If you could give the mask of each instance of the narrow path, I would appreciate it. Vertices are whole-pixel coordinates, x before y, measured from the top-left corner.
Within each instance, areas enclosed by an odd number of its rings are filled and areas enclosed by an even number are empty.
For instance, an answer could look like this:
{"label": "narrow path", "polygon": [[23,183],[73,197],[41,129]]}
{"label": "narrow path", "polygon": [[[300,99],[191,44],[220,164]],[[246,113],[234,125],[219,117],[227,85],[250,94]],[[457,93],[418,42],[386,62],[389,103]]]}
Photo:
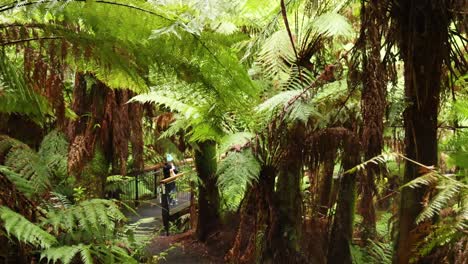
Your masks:
{"label": "narrow path", "polygon": [[151,200],[141,201],[139,207],[135,210],[137,214],[135,214],[132,212],[126,212],[125,214],[129,220],[129,226],[135,227],[135,239],[138,241],[143,241],[149,239],[154,236],[157,232],[163,228],[162,216],[161,211],[162,210],[158,200],[156,198]]}
{"label": "narrow path", "polygon": [[[214,260],[210,257],[201,243],[197,243],[190,239],[191,233],[187,233],[168,236],[161,235],[163,230],[162,209],[158,199],[140,201],[139,207],[135,210],[137,214],[129,211],[125,212],[125,214],[129,220],[129,226],[135,227],[135,239],[138,241],[144,241],[151,239],[148,244],[146,250],[148,257],[164,255],[164,258],[159,260],[158,263],[175,264],[200,264],[223,263]],[[178,204],[171,207],[171,214],[182,210],[190,205],[190,201],[185,198],[187,194],[180,194],[178,197]]]}
{"label": "narrow path", "polygon": [[[159,199],[154,199],[150,200],[144,200],[140,201],[140,204],[136,210],[135,210],[137,214],[129,211],[125,212],[125,214],[129,220],[129,226],[136,227],[135,234],[135,238],[140,241],[148,239],[159,233],[163,229],[162,212],[162,208]],[[177,198],[179,202],[175,205],[170,206],[171,214],[174,214],[190,206],[190,201],[186,198],[189,197],[186,193],[178,193]]]}

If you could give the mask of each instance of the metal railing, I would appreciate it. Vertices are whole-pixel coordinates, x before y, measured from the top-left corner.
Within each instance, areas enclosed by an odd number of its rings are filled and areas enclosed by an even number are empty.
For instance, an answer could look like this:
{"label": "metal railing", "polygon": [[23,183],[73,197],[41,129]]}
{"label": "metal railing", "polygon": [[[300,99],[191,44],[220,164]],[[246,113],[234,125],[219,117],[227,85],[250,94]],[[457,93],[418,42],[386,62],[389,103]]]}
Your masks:
{"label": "metal railing", "polygon": [[128,202],[134,202],[135,206],[139,206],[140,201],[156,199],[156,201],[161,207],[161,213],[164,226],[167,236],[169,233],[170,222],[189,212],[193,204],[194,190],[193,182],[188,177],[193,170],[192,165],[186,162],[178,166],[180,173],[174,176],[164,179],[163,171],[161,166],[153,166],[153,168],[140,173],[136,172],[132,173],[128,176],[111,176],[111,182],[108,177],[107,192],[109,197]]}
{"label": "metal railing", "polygon": [[193,189],[193,185],[188,177],[184,177],[191,173],[191,166],[190,170],[186,170],[174,176],[161,180],[160,184],[161,196],[162,219],[166,234],[169,235],[170,224],[169,223],[190,212],[190,209],[193,204],[193,200],[194,194]]}

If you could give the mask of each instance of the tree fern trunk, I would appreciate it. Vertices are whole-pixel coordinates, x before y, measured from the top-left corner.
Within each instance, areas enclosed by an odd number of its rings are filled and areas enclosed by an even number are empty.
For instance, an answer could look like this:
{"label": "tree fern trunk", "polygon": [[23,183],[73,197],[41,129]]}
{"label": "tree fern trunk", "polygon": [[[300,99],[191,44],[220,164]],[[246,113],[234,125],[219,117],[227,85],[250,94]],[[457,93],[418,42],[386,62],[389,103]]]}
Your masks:
{"label": "tree fern trunk", "polygon": [[[386,106],[386,101],[387,71],[384,67],[386,62],[382,62],[381,51],[383,43],[382,34],[387,23],[387,12],[385,3],[377,0],[362,1],[361,12],[361,33],[359,43],[362,56],[362,66],[363,70],[362,79],[363,89],[361,103],[361,110],[363,118],[362,138],[361,140],[363,147],[365,160],[368,160],[376,156],[381,154],[383,143],[383,122]],[[367,166],[365,173],[361,173],[360,188],[361,198],[359,202],[359,212],[363,218],[363,230],[362,237],[365,243],[369,239],[373,239],[376,234],[376,219],[374,201],[374,197],[376,194],[375,178],[380,174],[379,166],[372,163]]]}
{"label": "tree fern trunk", "polygon": [[[405,1],[401,0],[394,5],[396,17],[400,33],[400,50],[405,63],[405,94],[409,104],[405,110],[404,115],[406,148],[405,155],[409,158],[426,165],[437,165],[437,124],[441,78],[441,68],[444,56],[448,51],[448,19],[446,1],[438,0],[417,0]],[[415,244],[425,236],[425,232],[416,226],[415,219],[421,211],[425,188],[416,189],[404,188],[401,193],[400,213],[394,263],[409,263]],[[412,162],[406,161],[406,166],[403,183],[410,181],[423,174],[423,170]]]}
{"label": "tree fern trunk", "polygon": [[319,212],[323,215],[327,215],[328,210],[330,206],[330,201],[334,170],[335,162],[336,151],[333,151],[327,155],[323,164],[323,170],[320,190],[319,207]]}
{"label": "tree fern trunk", "polygon": [[276,230],[271,230],[268,240],[272,242],[271,245],[274,258],[274,261],[279,263],[286,261],[290,263],[300,263],[303,259],[301,255],[300,248],[303,209],[302,205],[301,188],[301,184],[303,176],[303,156],[302,152],[303,146],[305,129],[303,125],[298,122],[291,130],[287,156],[281,161],[276,186],[276,192],[271,196],[273,197],[271,207],[276,207],[275,211],[278,211],[278,216]]}
{"label": "tree fern trunk", "polygon": [[272,206],[276,206],[279,213],[277,229],[272,235],[271,240],[274,241],[272,250],[276,257],[276,261],[287,260],[292,264],[294,259],[300,259],[300,249],[301,234],[302,222],[302,208],[301,185],[303,174],[303,164],[300,152],[296,152],[295,155],[289,156],[287,161],[282,165],[278,177],[277,186],[275,196],[278,202]]}
{"label": "tree fern trunk", "polygon": [[206,240],[207,236],[215,230],[220,223],[220,214],[219,210],[220,204],[220,197],[217,182],[216,172],[217,170],[216,141],[205,141],[198,144],[198,149],[195,150],[195,164],[198,175],[200,181],[198,189],[199,190],[198,205],[199,207],[196,234],[198,239],[202,241]]}
{"label": "tree fern trunk", "polygon": [[143,129],[142,125],[143,113],[144,113],[143,109],[143,105],[134,103],[129,105],[129,114],[131,130],[130,140],[132,147],[133,166],[133,170],[138,171],[142,171],[144,168],[144,150]]}
{"label": "tree fern trunk", "polygon": [[[331,232],[329,238],[329,243],[327,257],[327,263],[333,263],[352,264],[352,258],[350,250],[350,246],[352,241],[355,195],[356,177],[356,173],[343,174],[340,183],[336,211],[333,221]],[[359,162],[359,145],[356,138],[351,134],[344,142],[344,149],[342,161],[344,172],[356,166]]]}

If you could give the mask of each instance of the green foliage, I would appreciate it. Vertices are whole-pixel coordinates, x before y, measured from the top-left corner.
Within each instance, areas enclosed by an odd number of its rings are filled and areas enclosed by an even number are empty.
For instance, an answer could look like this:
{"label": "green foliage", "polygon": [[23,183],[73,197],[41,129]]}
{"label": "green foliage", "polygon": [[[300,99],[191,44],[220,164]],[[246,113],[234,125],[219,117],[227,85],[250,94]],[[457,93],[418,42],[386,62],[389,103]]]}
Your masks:
{"label": "green foliage", "polygon": [[370,263],[374,263],[391,264],[392,262],[393,252],[392,243],[390,242],[379,242],[370,240],[369,242],[369,246],[367,247],[367,251],[369,255],[368,258]]}
{"label": "green foliage", "polygon": [[43,96],[41,96],[34,91],[26,82],[24,78],[24,74],[18,62],[12,59],[3,51],[0,53],[0,113],[20,113],[28,116],[37,123],[44,121],[45,116],[50,113],[50,106]]}
{"label": "green foliage", "polygon": [[71,263],[74,258],[79,254],[83,263],[86,264],[90,264],[94,263],[91,254],[90,247],[80,244],[73,246],[64,246],[56,248],[52,248],[44,250],[41,254],[41,259],[45,258],[54,263],[58,263],[59,261],[64,264]]}
{"label": "green foliage", "polygon": [[260,169],[260,164],[250,149],[246,149],[239,152],[230,152],[221,162],[218,168],[218,185],[226,206],[228,210],[234,210],[238,207],[241,200],[245,193],[247,186],[258,180]]}
{"label": "green foliage", "polygon": [[[13,181],[19,182],[18,179],[20,177],[29,182],[33,189],[33,193],[25,192],[29,195],[36,194],[40,194],[50,188],[50,181],[51,177],[50,170],[37,153],[24,143],[8,137],[2,137],[0,140],[0,148],[4,149],[4,153],[5,157],[3,169],[7,176],[11,177]],[[24,185],[25,181],[19,185]],[[60,157],[61,160],[64,157]]]}
{"label": "green foliage", "polygon": [[57,242],[56,238],[36,225],[27,220],[26,218],[8,208],[9,207],[0,206],[0,218],[3,222],[3,226],[7,232],[7,234],[15,236],[19,240],[28,243],[34,246],[43,248],[47,249],[58,243]]}
{"label": "green foliage", "polygon": [[66,179],[68,175],[67,168],[67,160],[69,143],[65,137],[65,135],[57,130],[52,131],[46,135],[41,143],[38,153],[42,160],[48,167],[51,174],[57,182]]}
{"label": "green foliage", "polygon": [[253,133],[247,132],[237,132],[239,133],[228,134],[226,135],[222,138],[218,148],[218,153],[220,154],[224,153],[228,151],[232,148],[237,146],[239,147],[248,142],[254,135]]}
{"label": "green foliage", "polygon": [[51,189],[52,185],[56,185],[67,179],[67,166],[68,144],[63,134],[56,131],[51,131],[43,140],[37,153],[24,143],[9,137],[0,137],[0,154],[5,155],[4,166],[0,166],[0,170],[15,183],[16,183],[19,189],[29,196],[39,195]]}
{"label": "green foliage", "polygon": [[0,207],[0,219],[4,222],[4,226],[8,234],[17,238],[20,242],[27,243],[41,250],[41,257],[53,262],[70,263],[78,256],[85,263],[94,263],[95,259],[106,263],[136,263],[127,250],[120,247],[124,244],[126,234],[122,233],[122,221],[126,219],[115,203],[108,200],[94,199],[85,201],[63,208],[50,208],[45,217],[40,219],[40,223],[35,224],[30,222],[22,216],[5,207]]}

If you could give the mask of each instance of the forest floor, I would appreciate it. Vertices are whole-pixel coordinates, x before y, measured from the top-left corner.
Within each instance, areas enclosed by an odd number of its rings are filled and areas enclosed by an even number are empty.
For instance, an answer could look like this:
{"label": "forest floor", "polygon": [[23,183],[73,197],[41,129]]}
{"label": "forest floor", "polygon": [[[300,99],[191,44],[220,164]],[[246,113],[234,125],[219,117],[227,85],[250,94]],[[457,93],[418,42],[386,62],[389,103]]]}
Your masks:
{"label": "forest floor", "polygon": [[223,261],[224,253],[223,255],[224,250],[217,250],[209,245],[199,242],[194,239],[194,234],[192,230],[181,234],[169,236],[157,236],[152,240],[146,249],[148,257],[158,259],[157,263],[176,264],[211,264],[226,263]]}
{"label": "forest floor", "polygon": [[135,236],[136,240],[142,241],[150,239],[144,254],[149,259],[156,260],[148,263],[184,264],[209,264],[226,263],[223,259],[230,246],[235,234],[232,227],[225,231],[221,231],[216,233],[207,239],[206,243],[202,243],[196,240],[193,230],[168,236],[164,236],[161,212],[161,207],[157,199],[142,201],[139,207],[135,209],[136,214],[133,212],[126,212],[130,225],[135,227]]}

